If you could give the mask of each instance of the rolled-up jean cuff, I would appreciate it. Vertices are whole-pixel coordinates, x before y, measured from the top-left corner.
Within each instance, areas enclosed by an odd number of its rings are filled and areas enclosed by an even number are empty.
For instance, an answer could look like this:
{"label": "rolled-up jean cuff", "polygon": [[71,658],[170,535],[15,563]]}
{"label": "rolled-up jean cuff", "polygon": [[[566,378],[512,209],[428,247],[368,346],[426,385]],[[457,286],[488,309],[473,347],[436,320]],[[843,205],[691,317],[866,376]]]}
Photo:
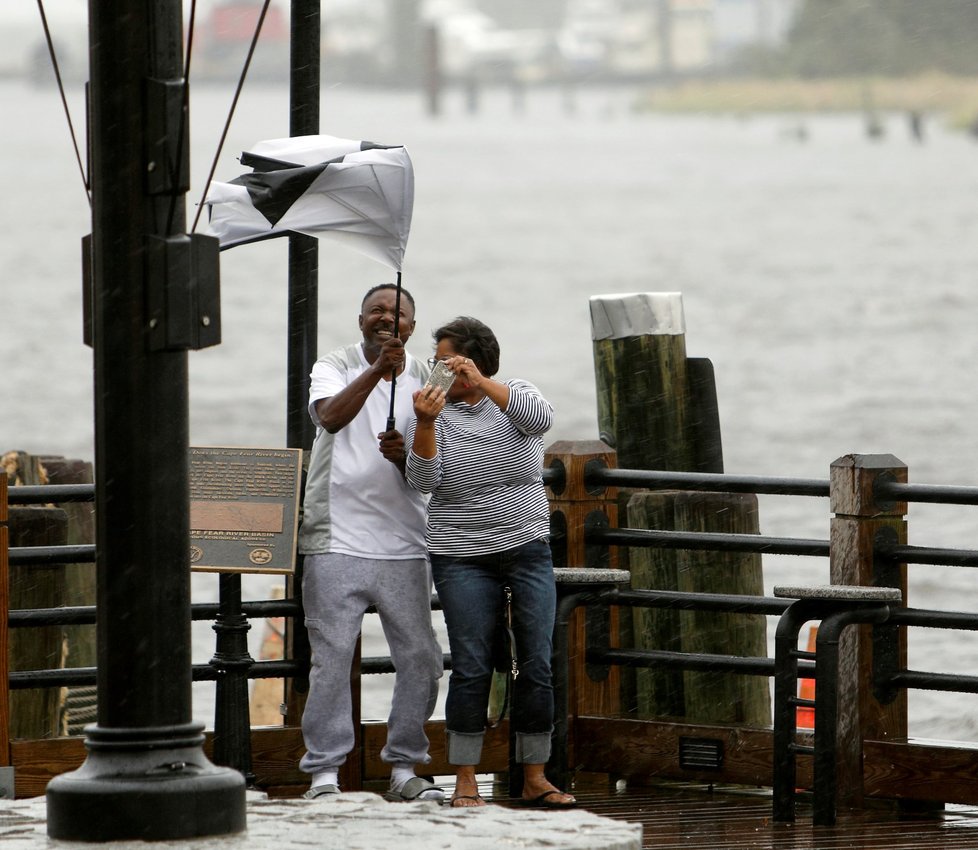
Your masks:
{"label": "rolled-up jean cuff", "polygon": [[454,765],[478,765],[481,759],[484,736],[484,732],[472,733],[463,733],[446,730],[447,754],[448,763]]}
{"label": "rolled-up jean cuff", "polygon": [[523,733],[517,732],[515,736],[515,759],[517,763],[526,764],[545,764],[549,760],[551,752],[551,733]]}

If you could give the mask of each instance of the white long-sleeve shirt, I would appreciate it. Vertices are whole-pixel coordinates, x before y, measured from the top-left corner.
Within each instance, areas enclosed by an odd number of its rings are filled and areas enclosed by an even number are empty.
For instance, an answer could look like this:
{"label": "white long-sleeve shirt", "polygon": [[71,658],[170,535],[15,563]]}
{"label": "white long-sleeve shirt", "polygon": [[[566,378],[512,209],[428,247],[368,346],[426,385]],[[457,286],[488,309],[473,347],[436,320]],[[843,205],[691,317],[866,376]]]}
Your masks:
{"label": "white long-sleeve shirt", "polygon": [[[429,552],[467,557],[507,550],[549,534],[549,508],[542,479],[544,451],[543,436],[553,423],[553,409],[535,386],[523,380],[511,380],[509,402],[504,412],[487,397],[473,405],[460,402],[448,403],[435,422],[436,456],[427,460],[410,451],[405,471],[408,483],[422,493],[431,493],[427,514],[426,541]],[[407,444],[413,443],[414,422],[406,435]]]}

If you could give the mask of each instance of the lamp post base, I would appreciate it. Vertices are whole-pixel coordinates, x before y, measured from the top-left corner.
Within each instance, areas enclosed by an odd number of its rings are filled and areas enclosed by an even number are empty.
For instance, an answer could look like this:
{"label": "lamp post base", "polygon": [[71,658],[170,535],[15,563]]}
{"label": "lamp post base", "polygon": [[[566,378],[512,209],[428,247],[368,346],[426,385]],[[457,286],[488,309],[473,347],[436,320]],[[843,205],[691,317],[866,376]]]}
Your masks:
{"label": "lamp post base", "polygon": [[108,730],[90,727],[86,744],[91,752],[80,769],[55,777],[46,789],[48,837],[56,839],[97,842],[132,839],[145,841],[181,839],[234,833],[245,830],[245,779],[238,771],[213,765],[203,753],[201,735],[169,741],[170,746],[161,746],[167,736],[158,734],[165,730],[125,729]]}

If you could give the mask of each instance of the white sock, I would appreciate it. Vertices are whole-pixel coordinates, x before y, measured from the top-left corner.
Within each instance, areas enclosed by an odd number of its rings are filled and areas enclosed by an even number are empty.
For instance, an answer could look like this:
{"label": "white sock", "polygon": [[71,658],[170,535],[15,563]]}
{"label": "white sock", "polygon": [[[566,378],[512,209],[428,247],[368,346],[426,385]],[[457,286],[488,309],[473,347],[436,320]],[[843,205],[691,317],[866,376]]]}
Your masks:
{"label": "white sock", "polygon": [[399,791],[404,784],[416,775],[414,766],[407,764],[392,764],[390,788],[394,791]]}
{"label": "white sock", "polygon": [[[390,789],[395,792],[399,792],[408,781],[416,776],[414,765],[408,764],[392,764]],[[421,793],[418,798],[424,800],[442,800],[444,797],[444,792],[438,788],[429,788]]]}
{"label": "white sock", "polygon": [[338,770],[328,770],[313,774],[311,783],[311,787],[315,788],[324,785],[330,784],[338,786]]}

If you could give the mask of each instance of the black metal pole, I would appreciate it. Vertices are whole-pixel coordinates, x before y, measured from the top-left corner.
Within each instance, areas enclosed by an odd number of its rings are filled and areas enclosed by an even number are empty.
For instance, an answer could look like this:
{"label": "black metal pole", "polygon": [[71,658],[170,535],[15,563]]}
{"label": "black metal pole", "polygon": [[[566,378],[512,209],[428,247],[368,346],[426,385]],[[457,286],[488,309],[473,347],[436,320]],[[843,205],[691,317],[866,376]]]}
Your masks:
{"label": "black metal pole", "polygon": [[[309,376],[317,355],[318,309],[318,240],[314,237],[296,234],[289,237],[288,304],[287,447],[307,450],[311,448],[315,429],[307,410],[308,400]],[[291,0],[290,98],[290,136],[319,134],[320,110],[320,0]]]}
{"label": "black metal pole", "polygon": [[[548,778],[560,788],[569,788],[568,751],[569,679],[568,644],[568,632],[570,619],[574,611],[587,597],[588,593],[566,592],[558,585],[558,599],[553,634],[552,679],[554,699],[554,715],[551,756],[546,771]],[[522,775],[510,778],[510,791],[513,796],[522,795]]]}
{"label": "black metal pole", "polygon": [[[307,409],[310,373],[317,356],[318,340],[318,239],[297,234],[289,237],[287,397],[286,437],[288,448],[301,448],[307,458],[313,442],[315,428]],[[290,107],[290,136],[311,135],[320,133],[320,80],[321,76],[320,41],[321,21],[320,0],[291,0]],[[286,653],[296,661],[303,673],[291,680],[286,701],[287,708],[286,723],[297,724],[301,713],[301,698],[308,690],[308,672],[310,664],[310,650],[301,612],[294,618],[286,636]],[[302,607],[301,586],[303,559],[297,555],[295,576],[287,579],[287,593]]]}
{"label": "black metal pole", "polygon": [[216,707],[213,743],[213,757],[216,764],[231,767],[241,772],[249,786],[254,784],[255,777],[252,771],[248,674],[255,661],[249,653],[247,636],[251,626],[242,609],[241,576],[237,573],[222,573],[219,578],[219,611],[213,628],[217,634],[216,651],[209,664],[217,671],[215,703]]}
{"label": "black metal pole", "polygon": [[93,204],[92,264],[97,544],[98,719],[86,732],[87,759],[79,770],[54,778],[47,788],[47,830],[52,838],[84,841],[163,840],[232,833],[245,829],[245,785],[240,773],[212,765],[203,754],[203,727],[192,722],[191,697],[187,345],[176,339],[189,329],[189,318],[153,312],[154,303],[173,304],[188,287],[190,240],[185,234],[186,149],[182,71],[181,0],[100,0],[89,3],[91,96],[89,139]]}

